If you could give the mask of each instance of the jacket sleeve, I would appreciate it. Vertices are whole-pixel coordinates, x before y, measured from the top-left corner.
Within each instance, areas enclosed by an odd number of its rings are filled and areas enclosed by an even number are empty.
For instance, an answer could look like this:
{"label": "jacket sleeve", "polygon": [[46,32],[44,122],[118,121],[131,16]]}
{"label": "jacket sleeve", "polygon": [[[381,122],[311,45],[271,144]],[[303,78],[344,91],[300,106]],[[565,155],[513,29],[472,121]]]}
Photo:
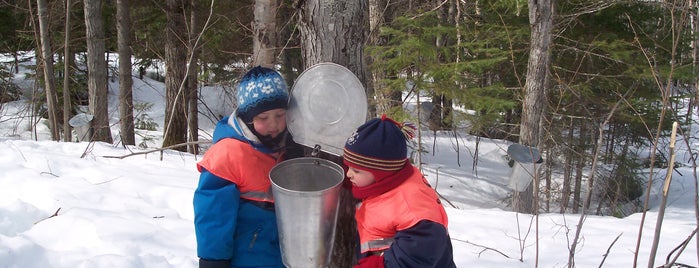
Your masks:
{"label": "jacket sleeve", "polygon": [[[445,251],[450,250],[451,243],[445,227],[441,224],[426,220],[419,222],[410,228],[397,232],[393,239],[395,239],[390,248],[383,252],[384,262],[386,268],[409,267],[436,267],[445,261],[439,258],[445,257]],[[451,256],[451,252],[446,256]]]}
{"label": "jacket sleeve", "polygon": [[230,260],[233,258],[234,238],[234,234],[236,227],[236,221],[240,197],[240,192],[235,184],[216,176],[202,168],[197,189],[195,191],[193,200],[194,210],[194,221],[197,244],[197,253],[200,258],[208,260]]}

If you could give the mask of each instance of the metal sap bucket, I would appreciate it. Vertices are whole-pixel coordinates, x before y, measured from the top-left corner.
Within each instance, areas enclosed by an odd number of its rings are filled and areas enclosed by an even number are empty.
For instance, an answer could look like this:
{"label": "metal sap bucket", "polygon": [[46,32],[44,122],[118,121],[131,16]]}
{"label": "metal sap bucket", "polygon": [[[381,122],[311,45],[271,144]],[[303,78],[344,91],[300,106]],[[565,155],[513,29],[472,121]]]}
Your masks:
{"label": "metal sap bucket", "polygon": [[344,171],[339,165],[325,159],[310,157],[304,157],[283,161],[272,168],[269,175],[272,183],[272,189],[274,197],[283,263],[287,267],[291,268],[304,267],[327,267],[330,263],[335,234],[339,204],[340,189],[344,176]]}
{"label": "metal sap bucket", "polygon": [[69,125],[75,130],[78,142],[86,141],[90,141],[92,137],[93,132],[92,125],[92,121],[94,117],[93,115],[84,113],[79,113],[71,118],[69,121]]}
{"label": "metal sap bucket", "polygon": [[543,161],[538,149],[520,144],[515,143],[508,147],[507,152],[511,159],[515,161],[514,166],[510,175],[510,179],[508,185],[509,188],[515,191],[522,192],[528,188],[533,179],[537,174],[540,165]]}

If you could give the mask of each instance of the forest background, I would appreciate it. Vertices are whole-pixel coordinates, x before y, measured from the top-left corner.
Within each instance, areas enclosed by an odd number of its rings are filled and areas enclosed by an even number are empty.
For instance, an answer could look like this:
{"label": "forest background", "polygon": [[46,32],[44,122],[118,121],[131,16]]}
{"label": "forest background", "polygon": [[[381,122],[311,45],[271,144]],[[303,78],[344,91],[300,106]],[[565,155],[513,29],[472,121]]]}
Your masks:
{"label": "forest background", "polygon": [[[679,122],[677,133],[687,141],[692,138],[692,114],[697,112],[697,34],[699,10],[696,1],[503,1],[415,0],[323,1],[301,0],[212,1],[192,0],[142,1],[6,0],[0,2],[0,52],[16,56],[1,72],[0,103],[21,98],[19,89],[9,79],[19,66],[23,53],[39,50],[35,76],[44,86],[31,96],[36,108],[32,115],[47,118],[54,140],[71,141],[69,118],[82,111],[94,115],[92,140],[134,146],[134,128],[148,128],[134,115],[146,108],[134,105],[130,91],[131,69],[166,83],[165,122],[162,147],[198,153],[208,144],[209,133],[200,133],[196,114],[205,114],[214,120],[224,115],[199,110],[199,91],[204,85],[217,87],[231,97],[237,80],[251,65],[277,66],[291,85],[298,74],[315,63],[330,61],[350,68],[364,84],[369,101],[369,116],[385,113],[398,119],[414,121],[430,131],[465,131],[474,136],[517,142],[537,148],[547,160],[527,190],[513,192],[512,209],[521,212],[589,213],[620,216],[644,210],[648,200],[637,200],[651,188],[654,168],[673,168],[669,139],[673,122]],[[114,139],[108,124],[106,98],[108,79],[120,79],[120,131]],[[119,60],[118,76],[108,76],[108,54],[119,54]],[[418,97],[418,115],[403,110],[405,100]],[[689,164],[696,168],[696,154],[689,145],[692,160]],[[650,179],[639,175],[643,168],[650,168]],[[419,151],[430,151],[415,143]],[[149,72],[153,67],[163,71]]]}

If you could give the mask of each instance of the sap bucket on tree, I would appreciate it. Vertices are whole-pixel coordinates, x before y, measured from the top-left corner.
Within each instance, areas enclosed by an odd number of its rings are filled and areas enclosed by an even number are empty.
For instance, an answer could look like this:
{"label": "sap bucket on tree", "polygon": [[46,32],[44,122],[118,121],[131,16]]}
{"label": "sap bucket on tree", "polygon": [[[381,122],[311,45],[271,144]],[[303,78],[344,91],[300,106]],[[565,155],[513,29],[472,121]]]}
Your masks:
{"label": "sap bucket on tree", "polygon": [[507,152],[510,158],[514,161],[514,165],[510,175],[508,186],[512,190],[520,192],[525,191],[531,182],[536,173],[535,173],[538,168],[539,164],[543,162],[538,149],[520,144],[515,143],[508,147]]}
{"label": "sap bucket on tree", "polygon": [[93,131],[91,122],[95,116],[89,114],[83,113],[79,113],[71,118],[69,121],[69,125],[75,130],[78,142],[85,141],[90,141],[92,136],[92,131]]}
{"label": "sap bucket on tree", "polygon": [[335,234],[339,204],[339,198],[341,185],[344,178],[344,170],[339,165],[324,159],[312,157],[304,157],[283,161],[272,168],[269,175],[272,182],[272,189],[275,200],[275,208],[281,248],[284,264],[290,268],[327,267],[330,263]]}

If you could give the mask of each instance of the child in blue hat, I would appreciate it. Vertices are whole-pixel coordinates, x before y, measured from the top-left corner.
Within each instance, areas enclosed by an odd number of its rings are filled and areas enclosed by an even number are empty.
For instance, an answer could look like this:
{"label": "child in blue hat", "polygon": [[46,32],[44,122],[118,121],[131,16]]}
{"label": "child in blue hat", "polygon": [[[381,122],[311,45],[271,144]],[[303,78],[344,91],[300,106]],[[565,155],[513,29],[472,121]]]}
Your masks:
{"label": "child in blue hat", "polygon": [[200,259],[199,266],[204,268],[253,267],[283,267],[270,180],[268,175],[273,166],[285,159],[291,158],[290,154],[293,150],[296,154],[303,149],[293,142],[286,129],[286,113],[289,97],[287,85],[279,73],[271,69],[258,66],[248,71],[238,83],[236,97],[238,105],[234,113],[218,122],[213,135],[213,144],[196,167],[200,172],[199,183],[194,195],[194,221],[197,244],[197,253]]}

